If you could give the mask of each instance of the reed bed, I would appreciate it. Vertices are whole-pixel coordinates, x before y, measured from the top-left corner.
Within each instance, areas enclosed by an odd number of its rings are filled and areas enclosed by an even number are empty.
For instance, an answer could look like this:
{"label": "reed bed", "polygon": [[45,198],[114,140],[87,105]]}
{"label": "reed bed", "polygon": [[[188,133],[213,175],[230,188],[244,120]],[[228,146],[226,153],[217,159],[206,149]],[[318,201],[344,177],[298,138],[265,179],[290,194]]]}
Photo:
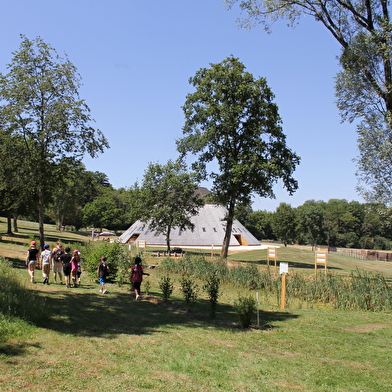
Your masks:
{"label": "reed bed", "polygon": [[[302,301],[313,303],[322,303],[329,304],[336,309],[380,311],[388,311],[392,309],[392,288],[389,282],[382,273],[357,270],[351,272],[350,276],[339,276],[332,273],[320,273],[312,276],[298,273],[290,274],[287,279],[286,300],[288,305]],[[214,270],[220,275],[220,280],[237,288],[245,288],[251,290],[263,290],[279,297],[281,290],[281,276],[276,272],[269,269],[260,270],[256,264],[249,264],[229,268],[226,263],[220,260],[213,262],[201,256],[189,256],[180,260],[170,259],[164,259],[159,267],[166,271],[189,276],[200,279],[207,277]]]}

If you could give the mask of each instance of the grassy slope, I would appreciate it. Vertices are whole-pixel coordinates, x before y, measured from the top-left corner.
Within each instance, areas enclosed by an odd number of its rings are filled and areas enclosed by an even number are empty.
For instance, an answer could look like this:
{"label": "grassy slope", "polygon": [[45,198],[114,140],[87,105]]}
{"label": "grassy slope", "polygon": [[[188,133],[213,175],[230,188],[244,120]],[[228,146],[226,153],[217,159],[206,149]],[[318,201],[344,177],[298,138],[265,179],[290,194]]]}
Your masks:
{"label": "grassy slope", "polygon": [[[134,301],[127,287],[110,286],[108,296],[99,295],[97,284],[83,276],[82,288],[67,290],[61,285],[26,285],[46,298],[48,319],[43,325],[27,326],[0,348],[0,390],[11,391],[174,391],[390,391],[389,369],[391,356],[392,318],[390,314],[355,311],[335,311],[322,306],[297,303],[295,307],[283,310],[279,309],[276,298],[260,293],[261,301],[260,326],[244,331],[238,329],[232,304],[238,291],[225,286],[219,302],[216,321],[208,319],[208,301],[203,295],[190,313],[185,311],[178,288],[178,278],[174,281],[176,288],[171,304],[162,304],[157,283],[161,277],[159,268],[150,271],[151,291],[149,297],[139,302]],[[25,254],[30,235],[36,233],[36,225],[21,223],[20,234],[14,238],[3,237],[0,243],[0,255],[13,259],[16,274],[27,282],[27,274],[20,260]],[[290,272],[313,273],[313,253],[305,249],[279,248],[278,260],[290,262]],[[392,276],[392,268],[386,263],[364,262],[344,256],[330,255],[329,263],[336,273],[349,274],[354,267],[384,269],[387,275]],[[256,262],[265,268],[265,252],[245,252],[230,255],[230,263]],[[88,240],[88,234],[57,233],[52,227],[47,227],[52,242],[67,235],[69,242]],[[5,231],[3,218],[0,224],[0,233]],[[144,263],[158,263],[152,257]]]}

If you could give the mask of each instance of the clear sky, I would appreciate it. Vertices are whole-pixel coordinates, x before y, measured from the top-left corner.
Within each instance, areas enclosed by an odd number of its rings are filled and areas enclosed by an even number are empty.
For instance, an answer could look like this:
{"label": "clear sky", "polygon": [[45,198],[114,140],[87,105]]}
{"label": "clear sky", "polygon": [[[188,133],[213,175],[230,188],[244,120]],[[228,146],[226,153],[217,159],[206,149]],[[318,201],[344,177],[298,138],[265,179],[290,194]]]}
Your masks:
{"label": "clear sky", "polygon": [[[356,193],[355,165],[351,160],[357,156],[355,125],[341,123],[334,101],[334,77],[339,69],[337,58],[340,52],[340,47],[321,24],[304,17],[294,31],[283,22],[275,25],[272,34],[267,34],[261,27],[247,31],[237,28],[235,20],[240,14],[238,9],[226,11],[222,0],[70,0],[64,1],[42,0],[3,0],[0,17],[1,46],[0,57],[0,72],[5,73],[13,52],[19,49],[21,33],[31,39],[39,36],[61,55],[67,54],[69,59],[77,68],[82,78],[81,94],[90,108],[96,125],[107,137],[111,148],[96,159],[85,158],[86,170],[105,172],[114,188],[128,187],[138,181],[140,185],[149,162],[165,163],[177,157],[175,141],[182,136],[184,119],[182,108],[187,93],[194,92],[187,80],[200,68],[220,62],[230,55],[238,57],[255,77],[265,77],[275,96],[287,138],[287,145],[301,157],[301,163],[294,174],[300,185],[298,190],[291,198],[280,183],[275,188],[276,200],[254,198],[253,209],[273,211],[282,201],[296,207],[311,199],[327,201],[334,198],[363,201]],[[199,184],[209,188],[209,183]]]}

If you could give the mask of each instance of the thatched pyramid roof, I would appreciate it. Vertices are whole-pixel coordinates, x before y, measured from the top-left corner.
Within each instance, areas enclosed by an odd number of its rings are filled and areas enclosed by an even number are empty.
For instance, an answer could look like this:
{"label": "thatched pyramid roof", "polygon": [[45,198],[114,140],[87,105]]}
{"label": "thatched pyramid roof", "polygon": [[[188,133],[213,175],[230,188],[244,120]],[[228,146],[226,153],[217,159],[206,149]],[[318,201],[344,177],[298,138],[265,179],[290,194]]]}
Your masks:
{"label": "thatched pyramid roof", "polygon": [[[192,217],[191,221],[195,226],[193,230],[188,229],[183,231],[176,228],[172,229],[170,236],[171,246],[221,246],[224,239],[226,223],[224,219],[228,211],[225,207],[215,204],[205,204],[199,211],[198,215]],[[146,245],[165,246],[166,244],[165,235],[162,234],[158,235],[155,231],[150,229],[148,222],[137,221],[119,237],[122,243],[129,243],[138,240],[146,241]],[[230,241],[230,246],[250,245],[260,245],[260,243],[236,218],[233,223],[232,233]],[[209,193],[206,188],[199,188],[197,192],[201,195],[205,195]]]}

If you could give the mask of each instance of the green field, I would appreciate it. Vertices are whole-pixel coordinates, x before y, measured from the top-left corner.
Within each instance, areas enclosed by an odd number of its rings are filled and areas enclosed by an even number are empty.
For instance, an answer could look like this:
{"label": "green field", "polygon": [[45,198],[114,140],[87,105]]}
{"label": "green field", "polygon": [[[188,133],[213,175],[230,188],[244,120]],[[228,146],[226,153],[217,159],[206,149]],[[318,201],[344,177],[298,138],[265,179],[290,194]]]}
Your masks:
{"label": "green field", "polygon": [[[392,314],[384,312],[334,310],[329,304],[291,300],[287,309],[280,309],[279,296],[259,290],[260,308],[258,322],[256,316],[250,329],[243,330],[239,326],[233,304],[240,290],[224,285],[218,302],[216,318],[210,320],[208,299],[204,293],[189,311],[185,306],[179,288],[179,276],[172,275],[175,290],[168,304],[162,301],[159,282],[163,274],[159,267],[160,259],[146,254],[143,264],[158,266],[149,270],[149,294],[145,294],[142,301],[135,301],[127,285],[120,287],[116,283],[109,284],[107,295],[100,295],[98,284],[83,273],[81,287],[68,289],[60,285],[30,284],[23,262],[29,240],[38,234],[38,224],[20,221],[20,232],[12,238],[1,234],[0,255],[13,261],[12,273],[28,293],[38,294],[42,308],[47,317],[33,323],[13,318],[0,318],[0,332],[7,338],[0,341],[0,391],[321,391],[390,391],[390,374],[392,331]],[[392,278],[392,267],[389,263],[360,260],[330,253],[328,264],[334,274],[348,276],[356,269],[382,272],[388,278]],[[278,260],[290,262],[288,279],[295,273],[311,276],[314,272],[314,256],[310,248],[283,247],[278,249]],[[262,270],[266,270],[266,251],[233,252],[228,259],[228,265],[238,266],[252,263]],[[57,240],[77,246],[90,241],[90,233],[57,232],[52,225],[45,226],[47,241],[52,244]],[[0,219],[0,233],[5,233],[5,219]],[[196,252],[210,254],[205,249]],[[254,291],[244,293],[256,295]]]}

